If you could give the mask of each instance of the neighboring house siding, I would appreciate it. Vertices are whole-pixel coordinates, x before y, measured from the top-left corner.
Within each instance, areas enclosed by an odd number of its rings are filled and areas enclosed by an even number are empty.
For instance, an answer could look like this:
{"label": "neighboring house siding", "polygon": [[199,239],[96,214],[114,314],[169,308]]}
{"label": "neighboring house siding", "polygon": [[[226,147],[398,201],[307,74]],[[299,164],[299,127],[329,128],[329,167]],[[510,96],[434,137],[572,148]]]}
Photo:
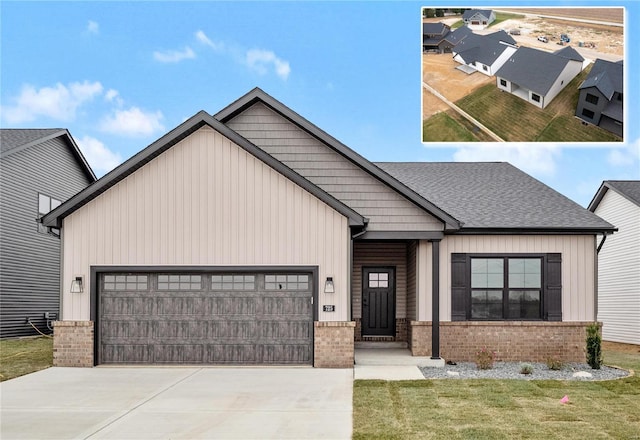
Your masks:
{"label": "neighboring house siding", "polygon": [[407,244],[403,242],[379,242],[355,241],[354,246],[352,282],[353,301],[352,299],[353,318],[361,318],[362,281],[362,267],[394,267],[396,278],[396,318],[406,318],[407,284]]}
{"label": "neighboring house siding", "polygon": [[618,227],[619,231],[608,237],[601,250],[598,257],[598,320],[603,321],[603,339],[611,341],[640,344],[640,207],[625,198],[612,189],[608,189],[594,213]]}
{"label": "neighboring house siding", "polygon": [[[591,321],[595,319],[595,241],[593,235],[569,235],[555,236],[533,235],[485,235],[481,236],[465,235],[445,236],[440,245],[440,320],[451,321],[451,253],[488,253],[511,254],[542,253],[562,253],[562,321]],[[431,263],[430,259],[431,249],[427,242],[421,241],[419,245],[419,278],[420,284],[419,293],[424,291],[425,300],[419,300],[418,318],[422,321],[429,321],[431,317],[431,281],[430,277],[422,284],[422,277],[427,278]]]}
{"label": "neighboring house siding", "polygon": [[[576,114],[579,118],[598,126],[600,124],[601,113],[608,104],[609,100],[595,87],[590,87],[592,88],[581,89],[580,92]],[[597,104],[594,104],[587,102],[587,93],[598,98]],[[593,118],[583,114],[585,110],[593,112]]]}
{"label": "neighboring house siding", "polygon": [[90,182],[85,173],[81,170],[75,157],[61,138],[56,138],[5,156],[1,159],[0,202],[0,241],[2,248],[0,255],[0,333],[2,337],[23,336],[36,334],[35,330],[25,322],[28,316],[40,330],[48,332],[44,312],[58,312],[60,284],[60,238],[39,232],[36,220],[38,216],[38,193],[64,201],[87,186]]}
{"label": "neighboring house siding", "polygon": [[228,126],[318,186],[362,215],[370,219],[368,226],[368,231],[430,231],[443,229],[443,223],[424,211],[344,157],[262,104],[255,104],[227,123]]}
{"label": "neighboring house siding", "polygon": [[[350,315],[347,309],[349,232],[348,219],[211,128],[204,127],[184,139],[63,220],[63,319],[68,320],[90,320],[89,294],[70,294],[71,278],[79,274],[88,277],[91,265],[226,266],[271,266],[276,265],[319,266],[319,319],[326,321],[346,321]],[[323,291],[326,276],[333,276],[335,293],[326,295]],[[336,312],[322,312],[321,304],[336,304]]]}

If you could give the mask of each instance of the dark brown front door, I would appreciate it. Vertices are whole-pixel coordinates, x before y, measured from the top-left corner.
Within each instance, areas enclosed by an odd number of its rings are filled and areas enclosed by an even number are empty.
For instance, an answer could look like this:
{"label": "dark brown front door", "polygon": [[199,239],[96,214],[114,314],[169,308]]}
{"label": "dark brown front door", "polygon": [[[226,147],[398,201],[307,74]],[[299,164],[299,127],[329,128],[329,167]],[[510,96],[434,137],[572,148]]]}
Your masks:
{"label": "dark brown front door", "polygon": [[395,268],[387,268],[365,267],[363,273],[362,320],[362,336],[395,336]]}

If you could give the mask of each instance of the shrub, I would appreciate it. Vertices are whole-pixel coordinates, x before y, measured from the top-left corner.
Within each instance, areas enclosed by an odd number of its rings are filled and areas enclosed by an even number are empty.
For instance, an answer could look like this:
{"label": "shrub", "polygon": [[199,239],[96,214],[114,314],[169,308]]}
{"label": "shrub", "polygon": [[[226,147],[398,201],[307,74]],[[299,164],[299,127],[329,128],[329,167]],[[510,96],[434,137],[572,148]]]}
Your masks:
{"label": "shrub", "polygon": [[593,323],[588,326],[586,330],[587,336],[586,340],[587,358],[587,362],[591,367],[593,369],[600,369],[603,360],[601,348],[601,338],[599,330],[599,327],[597,323]]}
{"label": "shrub", "polygon": [[489,350],[485,347],[484,347],[476,353],[475,361],[477,368],[483,370],[492,368],[495,360],[496,352]]}
{"label": "shrub", "polygon": [[526,375],[532,374],[533,372],[533,366],[530,364],[526,363],[522,363],[520,366],[520,373]]}
{"label": "shrub", "polygon": [[564,363],[561,359],[553,357],[549,357],[551,358],[547,358],[546,363],[548,369],[557,371],[562,370],[563,366],[564,368]]}

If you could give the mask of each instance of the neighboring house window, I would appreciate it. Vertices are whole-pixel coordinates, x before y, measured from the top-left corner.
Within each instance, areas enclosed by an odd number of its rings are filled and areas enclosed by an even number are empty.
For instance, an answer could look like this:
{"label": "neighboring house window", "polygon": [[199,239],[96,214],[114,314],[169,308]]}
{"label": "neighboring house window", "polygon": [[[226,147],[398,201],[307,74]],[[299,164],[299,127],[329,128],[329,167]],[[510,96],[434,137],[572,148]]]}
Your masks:
{"label": "neighboring house window", "polygon": [[623,93],[616,93],[616,100],[621,101],[623,101]]}
{"label": "neighboring house window", "polygon": [[540,96],[538,94],[532,93],[531,97],[533,101],[540,102]]}
{"label": "neighboring house window", "polygon": [[[52,210],[61,205],[61,201],[58,200],[43,194],[39,193],[38,196],[38,219],[49,213]],[[48,233],[48,228],[38,221],[38,231],[42,233]],[[59,228],[51,228],[51,232],[59,236]]]}
{"label": "neighboring house window", "polygon": [[585,108],[585,109],[582,110],[582,115],[590,119],[593,119],[595,114],[594,111],[589,110]]}
{"label": "neighboring house window", "polygon": [[539,320],[560,321],[562,316],[561,305],[561,254],[478,255],[460,254],[452,254],[452,320]]}
{"label": "neighboring house window", "polygon": [[484,65],[482,66],[484,71],[488,71],[488,69],[486,65]]}
{"label": "neighboring house window", "polygon": [[507,85],[507,81],[503,79],[500,79],[500,85],[504,87],[508,86]]}
{"label": "neighboring house window", "polygon": [[586,96],[585,100],[589,103],[596,105],[598,104],[599,98],[596,96],[589,93],[587,93]]}

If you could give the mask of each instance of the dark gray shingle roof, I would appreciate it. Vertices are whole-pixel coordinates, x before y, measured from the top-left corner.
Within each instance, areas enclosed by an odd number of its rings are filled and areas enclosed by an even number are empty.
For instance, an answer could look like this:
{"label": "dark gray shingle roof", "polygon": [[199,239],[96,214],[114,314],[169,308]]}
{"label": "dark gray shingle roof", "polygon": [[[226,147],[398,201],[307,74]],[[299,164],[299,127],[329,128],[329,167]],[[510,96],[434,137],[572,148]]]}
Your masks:
{"label": "dark gray shingle roof", "polygon": [[544,96],[550,89],[567,64],[571,61],[570,59],[540,50],[526,47],[520,47],[504,64],[496,73],[496,76],[503,78],[529,90]]}
{"label": "dark gray shingle roof", "polygon": [[423,35],[426,34],[433,34],[444,35],[449,32],[449,27],[446,25],[442,23],[438,22],[439,23],[423,23]]}
{"label": "dark gray shingle roof", "polygon": [[583,62],[584,58],[573,48],[569,46],[567,46],[555,52],[554,51],[554,55],[558,56],[572,60]]}
{"label": "dark gray shingle roof", "polygon": [[403,163],[383,162],[376,165],[454,217],[464,222],[463,229],[544,229],[609,230],[614,227],[566,197],[522,171],[506,162],[496,163],[441,163],[425,162]]}
{"label": "dark gray shingle roof", "polygon": [[511,45],[516,45],[517,43],[514,38],[509,35],[508,33],[503,30],[499,30],[499,31],[489,34],[486,35],[486,39],[487,38],[497,41],[501,41],[507,43]]}
{"label": "dark gray shingle roof", "polygon": [[627,199],[639,206],[640,206],[640,180],[604,180],[593,199],[589,205],[588,209],[592,212],[596,210],[601,201],[608,190],[611,189],[615,191]]}
{"label": "dark gray shingle roof", "polygon": [[482,36],[475,34],[470,34],[456,45],[454,51],[460,55],[466,63],[475,62],[479,62],[486,65],[492,65],[496,60],[509,46],[501,43],[496,39],[492,39],[487,36]]}
{"label": "dark gray shingle roof", "polygon": [[600,59],[597,58],[589,74],[585,80],[580,86],[579,89],[595,87],[610,101],[613,96],[614,92],[622,93],[623,89],[623,62],[621,61],[616,63]]}
{"label": "dark gray shingle roof", "polygon": [[456,44],[471,34],[473,34],[472,30],[465,26],[462,26],[452,31],[446,35],[445,39],[451,43]]}
{"label": "dark gray shingle roof", "polygon": [[4,152],[17,147],[33,142],[37,140],[54,134],[64,130],[60,128],[55,128],[51,129],[0,129],[0,151]]}
{"label": "dark gray shingle roof", "polygon": [[491,15],[492,11],[492,10],[471,9],[463,12],[463,19],[468,19],[472,18],[475,14],[480,14],[486,18],[489,19]]}

